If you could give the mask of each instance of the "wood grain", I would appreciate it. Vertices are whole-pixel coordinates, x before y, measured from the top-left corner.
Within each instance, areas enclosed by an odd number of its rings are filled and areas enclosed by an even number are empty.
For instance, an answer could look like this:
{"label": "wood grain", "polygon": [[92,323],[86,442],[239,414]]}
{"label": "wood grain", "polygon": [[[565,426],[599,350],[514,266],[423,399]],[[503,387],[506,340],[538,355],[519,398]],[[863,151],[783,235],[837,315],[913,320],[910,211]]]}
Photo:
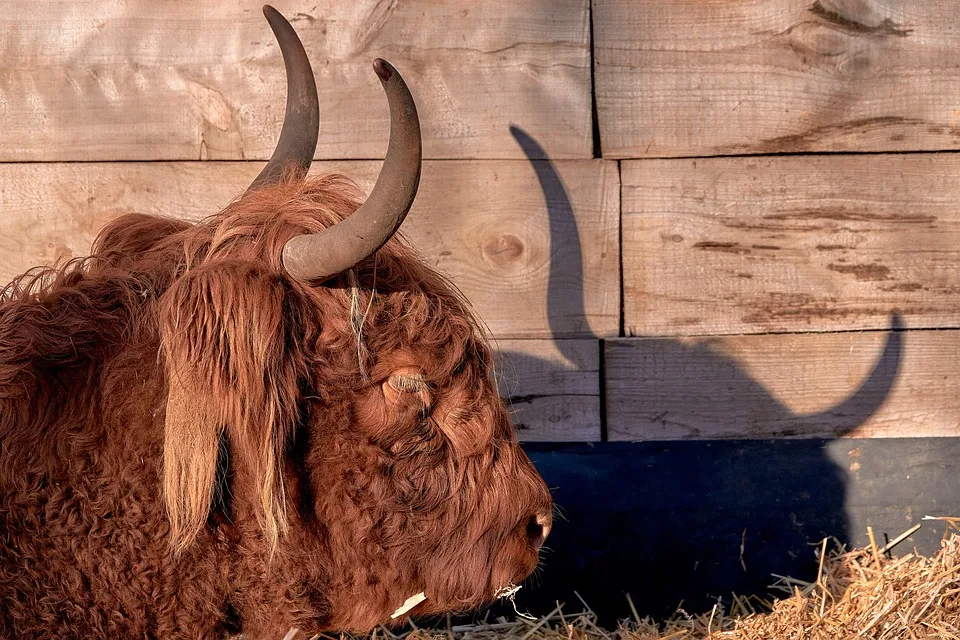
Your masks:
{"label": "wood grain", "polygon": [[686,159],[626,162],[623,166],[623,244],[624,310],[627,335],[656,336],[885,328],[893,311],[902,312],[906,326],[917,328],[960,327],[960,159],[952,154]]}
{"label": "wood grain", "polygon": [[876,0],[743,0],[738,2],[598,0],[593,3],[596,62],[596,97],[604,158],[693,156],[818,151],[944,150],[960,148],[960,75],[957,71],[957,51],[960,46],[960,12],[941,0],[919,0],[893,3]]}
{"label": "wood grain", "polygon": [[605,361],[608,432],[610,440],[677,440],[681,439],[863,437],[867,438],[960,436],[960,400],[955,383],[960,377],[960,331],[849,332],[830,334],[791,334],[703,338],[618,339],[606,342]]}
{"label": "wood grain", "polygon": [[[261,10],[262,2],[204,0],[71,2],[54,0],[19,4],[0,20],[0,43],[6,63],[0,78],[2,126],[0,130],[0,161],[265,159],[269,157],[281,127],[286,91],[281,55]],[[382,159],[388,141],[388,110],[370,62],[384,56],[401,71],[415,96],[423,125],[425,158],[522,158],[507,129],[514,122],[542,141],[554,157],[592,157],[591,83],[588,0],[508,0],[478,3],[467,0],[402,2],[374,0],[300,2],[279,0],[273,4],[289,18],[303,40],[317,78],[322,116],[317,158]]]}
{"label": "wood grain", "polygon": [[599,344],[597,340],[501,340],[498,345],[497,379],[501,392],[513,412],[512,417],[519,438],[524,441],[572,441],[595,442],[601,440]]}
{"label": "wood grain", "polygon": [[[565,195],[541,193],[536,171],[547,166],[546,161],[426,161],[419,194],[402,232],[440,271],[450,276],[469,298],[497,338],[563,338],[617,335],[619,322],[618,173],[615,163],[590,160],[551,163],[565,187]],[[215,212],[244,190],[260,169],[261,163],[86,163],[2,164],[0,170],[0,276],[3,281],[35,265],[86,253],[103,223],[125,212],[136,211],[196,219]],[[368,192],[375,180],[380,162],[315,163],[314,172],[337,171],[352,177]],[[569,209],[553,206],[569,197]]]}

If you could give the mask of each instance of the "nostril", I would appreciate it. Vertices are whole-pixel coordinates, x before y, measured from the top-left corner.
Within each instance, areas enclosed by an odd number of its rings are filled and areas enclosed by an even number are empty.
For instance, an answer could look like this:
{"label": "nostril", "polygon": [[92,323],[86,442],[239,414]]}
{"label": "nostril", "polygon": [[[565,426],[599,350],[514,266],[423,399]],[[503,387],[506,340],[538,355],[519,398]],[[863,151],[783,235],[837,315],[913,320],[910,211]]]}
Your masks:
{"label": "nostril", "polygon": [[526,529],[526,533],[529,544],[536,552],[542,547],[550,531],[551,525],[551,518],[549,515],[539,514],[530,517],[527,522]]}
{"label": "nostril", "polygon": [[537,546],[536,542],[543,538],[543,528],[535,516],[531,516],[527,522],[526,533],[528,539],[532,545]]}

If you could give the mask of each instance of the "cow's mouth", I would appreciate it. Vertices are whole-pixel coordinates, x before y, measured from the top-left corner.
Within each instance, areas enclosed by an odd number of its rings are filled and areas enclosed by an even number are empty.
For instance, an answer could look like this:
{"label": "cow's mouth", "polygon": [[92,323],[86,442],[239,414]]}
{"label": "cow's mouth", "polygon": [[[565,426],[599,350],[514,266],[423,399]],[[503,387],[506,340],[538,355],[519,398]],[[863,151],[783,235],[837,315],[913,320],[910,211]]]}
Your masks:
{"label": "cow's mouth", "polygon": [[424,589],[419,593],[411,593],[419,587],[411,588],[404,601],[397,600],[391,603],[392,608],[387,625],[392,626],[401,623],[408,616],[429,616],[453,611],[464,612],[480,609],[501,600],[512,600],[524,581],[534,572],[539,564],[539,552],[530,546],[525,537],[515,536],[507,540],[489,561],[489,573],[485,576],[474,574],[473,578],[483,580],[474,583],[471,596],[467,596],[462,592],[457,596],[430,589],[432,582],[436,588],[436,583],[429,580],[419,588]]}
{"label": "cow's mouth", "polygon": [[490,602],[515,594],[520,585],[534,572],[539,564],[539,553],[525,544],[520,544],[516,541],[502,550],[495,562],[491,572],[489,584]]}

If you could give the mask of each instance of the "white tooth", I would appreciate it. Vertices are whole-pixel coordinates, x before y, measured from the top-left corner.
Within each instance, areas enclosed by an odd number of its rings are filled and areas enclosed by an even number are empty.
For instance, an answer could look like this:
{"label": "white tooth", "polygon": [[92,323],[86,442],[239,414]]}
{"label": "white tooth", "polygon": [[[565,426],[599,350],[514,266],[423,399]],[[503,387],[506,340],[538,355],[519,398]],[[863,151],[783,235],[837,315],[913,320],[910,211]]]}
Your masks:
{"label": "white tooth", "polygon": [[403,615],[411,610],[426,599],[425,592],[421,592],[406,599],[402,605],[392,614],[391,619],[395,619],[400,616]]}

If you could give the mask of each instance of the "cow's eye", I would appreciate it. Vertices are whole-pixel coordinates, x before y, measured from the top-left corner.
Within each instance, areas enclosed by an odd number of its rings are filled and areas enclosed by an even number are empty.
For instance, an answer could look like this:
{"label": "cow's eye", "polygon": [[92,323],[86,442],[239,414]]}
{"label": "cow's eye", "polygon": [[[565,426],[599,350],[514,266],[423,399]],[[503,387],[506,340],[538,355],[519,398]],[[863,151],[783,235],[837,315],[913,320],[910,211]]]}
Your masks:
{"label": "cow's eye", "polygon": [[384,395],[391,403],[407,405],[413,402],[428,410],[432,403],[429,387],[426,377],[422,371],[412,368],[405,368],[396,371],[385,380],[382,385]]}
{"label": "cow's eye", "polygon": [[389,377],[387,383],[393,390],[399,393],[417,393],[425,390],[427,386],[425,377],[421,372],[410,374],[396,374]]}

